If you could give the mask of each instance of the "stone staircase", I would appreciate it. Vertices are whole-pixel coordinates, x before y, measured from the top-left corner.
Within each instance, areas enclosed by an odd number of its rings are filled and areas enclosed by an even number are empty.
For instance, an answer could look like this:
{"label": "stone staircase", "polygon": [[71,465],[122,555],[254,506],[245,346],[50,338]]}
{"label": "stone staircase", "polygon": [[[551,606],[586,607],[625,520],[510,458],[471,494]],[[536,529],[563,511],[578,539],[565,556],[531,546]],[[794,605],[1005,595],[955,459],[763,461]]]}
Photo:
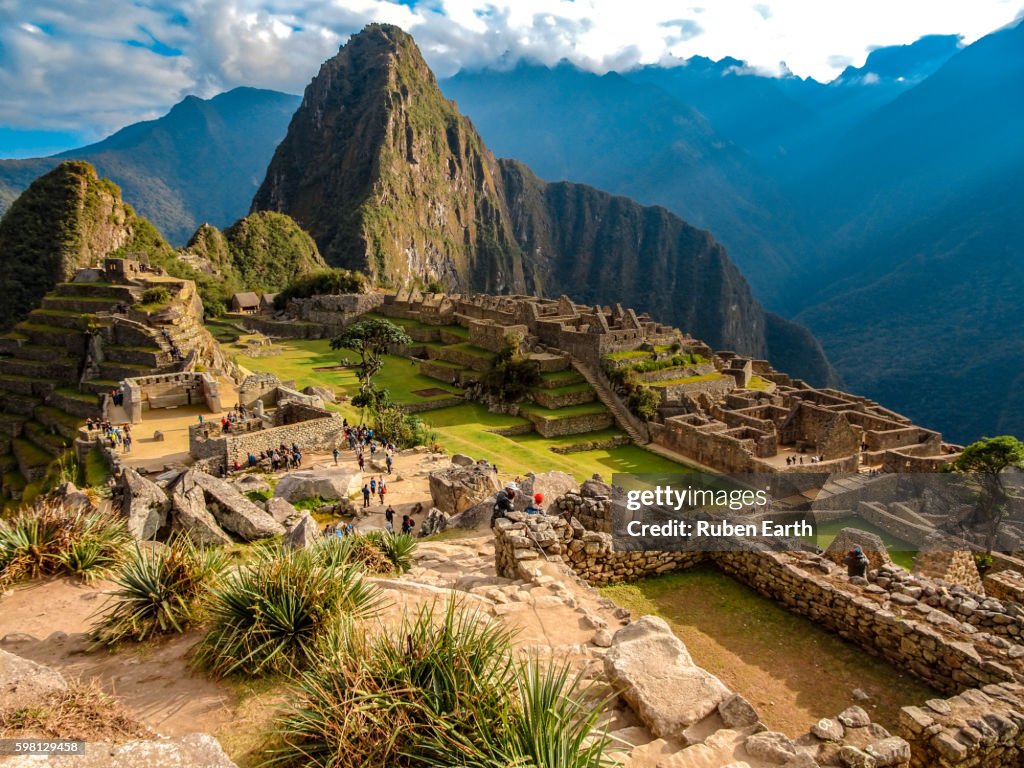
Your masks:
{"label": "stone staircase", "polygon": [[617,424],[630,438],[633,442],[639,445],[646,445],[651,441],[646,425],[630,411],[614,391],[604,374],[577,358],[573,357],[571,362],[574,369],[587,381],[597,394],[598,399],[605,405],[612,414]]}

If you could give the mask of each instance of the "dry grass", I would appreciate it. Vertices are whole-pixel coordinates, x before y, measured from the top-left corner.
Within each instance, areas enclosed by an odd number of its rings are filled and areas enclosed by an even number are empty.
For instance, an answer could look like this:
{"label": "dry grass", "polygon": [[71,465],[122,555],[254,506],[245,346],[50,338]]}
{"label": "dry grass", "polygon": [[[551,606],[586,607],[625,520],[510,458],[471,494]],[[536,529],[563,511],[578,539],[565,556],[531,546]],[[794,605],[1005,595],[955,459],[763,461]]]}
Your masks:
{"label": "dry grass", "polygon": [[154,734],[147,728],[134,720],[123,706],[100,689],[96,683],[72,682],[68,690],[51,693],[33,705],[18,709],[0,709],[0,737],[7,738],[11,737],[119,742],[137,738],[153,738]]}

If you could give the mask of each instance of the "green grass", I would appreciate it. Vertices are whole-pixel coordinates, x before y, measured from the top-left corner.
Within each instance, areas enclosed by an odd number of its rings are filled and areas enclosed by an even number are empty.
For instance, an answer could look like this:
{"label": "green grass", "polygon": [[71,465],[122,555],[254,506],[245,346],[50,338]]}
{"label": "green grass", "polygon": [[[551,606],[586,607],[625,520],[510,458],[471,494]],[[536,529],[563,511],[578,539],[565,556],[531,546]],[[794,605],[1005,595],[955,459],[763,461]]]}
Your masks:
{"label": "green grass", "polygon": [[[553,470],[565,471],[579,480],[585,480],[597,472],[609,479],[612,473],[675,473],[687,471],[685,467],[632,445],[615,448],[562,455],[551,452],[550,447],[576,444],[595,439],[605,439],[616,433],[615,429],[547,440],[535,433],[506,437],[487,431],[528,424],[526,418],[491,413],[477,402],[421,413],[422,418],[438,435],[438,441],[449,454],[459,452],[496,464],[503,474],[512,475]],[[273,373],[286,380],[294,380],[301,386],[316,385],[329,387],[340,393],[351,395],[357,392],[357,382],[353,371],[314,371],[312,368],[336,365],[345,353],[330,350],[328,340],[289,340],[277,342],[282,354],[258,358],[238,355],[238,362],[250,370]],[[413,390],[431,388],[445,389],[455,395],[461,391],[420,374],[409,360],[387,356],[377,382],[387,387],[398,402],[424,402],[423,398],[410,394]],[[358,411],[346,403],[330,407],[353,421],[359,421]],[[562,417],[574,409],[538,410],[549,416]],[[593,408],[595,404],[586,404],[582,409]]]}
{"label": "green grass", "polygon": [[[350,397],[358,392],[358,382],[355,372],[350,369],[317,372],[315,368],[335,366],[344,358],[354,359],[354,353],[341,350],[331,350],[327,339],[311,340],[292,339],[275,344],[283,352],[263,357],[252,357],[242,354],[237,355],[239,364],[253,371],[273,373],[283,380],[295,380],[300,388],[309,385],[323,386]],[[387,389],[396,403],[403,404],[420,403],[460,394],[460,390],[419,373],[418,364],[405,358],[387,355],[383,359],[383,370],[374,379],[375,386]],[[412,392],[425,389],[442,389],[446,394],[424,398]],[[348,416],[355,416],[355,409],[344,407],[338,410]]]}
{"label": "green grass", "polygon": [[582,481],[599,472],[608,480],[612,473],[678,473],[688,471],[683,465],[668,460],[633,445],[561,455],[550,451],[551,447],[572,445],[593,440],[606,439],[617,434],[617,430],[605,430],[586,434],[547,439],[536,433],[505,437],[486,430],[523,424],[525,420],[519,417],[490,413],[478,402],[422,413],[423,418],[438,434],[438,441],[450,453],[458,452],[494,463],[503,475],[523,475],[528,472],[563,471]]}
{"label": "green grass", "polygon": [[566,385],[558,387],[548,388],[537,387],[533,390],[549,393],[553,395],[566,395],[593,390],[590,384],[584,381],[583,382]]}
{"label": "green grass", "polygon": [[111,474],[111,468],[102,451],[98,448],[94,448],[87,454],[84,468],[85,486],[95,488],[104,487]]}
{"label": "green grass", "polygon": [[614,361],[620,361],[647,358],[651,357],[651,352],[642,350],[628,350],[630,351],[625,351],[607,354],[603,356],[606,359]]}
{"label": "green grass", "polygon": [[[97,396],[94,394],[81,392],[76,389],[66,387],[55,389],[56,393],[69,398],[89,403],[94,405],[97,401]],[[117,386],[117,382],[113,382],[113,386]]]}
{"label": "green grass", "polygon": [[760,376],[755,375],[750,378],[747,388],[753,390],[770,390],[773,384]]}
{"label": "green grass", "polygon": [[549,409],[535,405],[521,405],[522,412],[532,414],[549,421],[608,412],[606,406],[599,402],[593,402],[553,409]]}
{"label": "green grass", "polygon": [[654,614],[662,616],[686,645],[697,664],[720,677],[725,684],[752,702],[770,728],[797,736],[823,715],[841,711],[853,703],[849,691],[860,687],[872,696],[872,720],[891,728],[895,724],[901,705],[922,703],[936,694],[905,671],[867,654],[812,621],[787,610],[712,567],[704,566],[681,572],[603,588],[600,592],[637,615]]}
{"label": "green grass", "polygon": [[453,350],[457,350],[491,362],[497,358],[497,354],[488,350],[476,346],[466,342],[458,344],[450,345],[449,348]]}
{"label": "green grass", "polygon": [[709,381],[724,379],[726,376],[719,373],[709,373],[707,374],[697,375],[655,382],[643,382],[648,386],[658,388]]}
{"label": "green grass", "polygon": [[917,548],[913,545],[895,537],[883,530],[860,518],[851,517],[822,523],[817,526],[817,536],[815,542],[821,549],[826,549],[832,542],[841,529],[849,527],[878,535],[885,544],[891,558],[893,562],[910,571],[913,567],[913,559],[917,552]]}

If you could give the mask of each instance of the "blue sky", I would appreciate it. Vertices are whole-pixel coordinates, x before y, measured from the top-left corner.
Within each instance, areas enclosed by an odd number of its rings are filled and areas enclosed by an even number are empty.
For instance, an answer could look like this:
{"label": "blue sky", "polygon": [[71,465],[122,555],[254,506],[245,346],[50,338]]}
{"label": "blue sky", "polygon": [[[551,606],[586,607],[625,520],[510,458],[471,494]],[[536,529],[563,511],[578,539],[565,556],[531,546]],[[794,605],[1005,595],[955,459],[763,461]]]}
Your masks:
{"label": "blue sky", "polygon": [[257,0],[119,0],[0,0],[0,157],[44,155],[94,141],[131,122],[158,117],[188,93],[206,97],[243,84],[300,93],[318,68],[353,33],[372,20],[398,24],[415,36],[432,68],[442,77],[461,69],[512,63],[524,57],[550,64],[564,58],[597,72],[649,64],[675,64],[692,55],[741,58],[757,71],[775,75],[784,70],[829,81],[848,64],[861,65],[872,48],[909,43],[926,34],[960,34],[966,44],[1020,16],[1022,0],[711,0]]}

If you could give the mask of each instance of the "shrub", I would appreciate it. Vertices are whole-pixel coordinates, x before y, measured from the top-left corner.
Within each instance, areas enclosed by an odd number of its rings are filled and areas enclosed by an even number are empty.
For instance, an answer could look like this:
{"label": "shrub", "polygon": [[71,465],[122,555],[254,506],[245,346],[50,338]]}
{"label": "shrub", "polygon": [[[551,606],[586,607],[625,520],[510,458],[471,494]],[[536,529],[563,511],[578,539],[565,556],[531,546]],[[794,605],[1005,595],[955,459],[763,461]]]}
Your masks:
{"label": "shrub", "polygon": [[379,591],[363,580],[361,570],[352,563],[325,558],[319,548],[292,550],[268,547],[260,550],[252,564],[227,575],[212,593],[210,607],[212,626],[198,646],[196,662],[218,676],[239,672],[255,675],[302,670],[311,666],[318,656],[320,644],[346,615],[358,618],[373,614],[380,601]]}
{"label": "shrub", "polygon": [[323,768],[353,768],[370,765],[426,765],[418,746],[428,738],[441,743],[443,730],[454,733],[473,732],[500,720],[514,682],[514,672],[510,659],[510,633],[477,613],[462,610],[452,600],[439,620],[434,618],[432,605],[422,606],[414,616],[404,615],[400,627],[372,638],[353,632],[336,636],[338,643],[324,665],[301,676],[294,689],[296,703],[290,704],[278,722],[277,734],[282,743],[273,753],[269,763],[286,766],[315,766]]}
{"label": "shrub", "polygon": [[518,402],[524,399],[532,388],[540,385],[542,378],[539,363],[523,356],[518,353],[518,344],[513,343],[505,347],[495,360],[491,369],[481,377],[480,382],[483,392],[492,396],[503,402],[510,403]]}
{"label": "shrub", "polygon": [[362,273],[339,269],[331,269],[300,278],[287,286],[276,295],[274,302],[275,309],[280,310],[285,308],[289,300],[296,298],[306,298],[317,295],[330,295],[339,294],[362,293],[366,291],[368,283],[366,278]]}
{"label": "shrub", "polygon": [[638,386],[629,393],[627,404],[631,411],[638,416],[646,421],[652,421],[657,418],[660,401],[660,397],[652,388],[643,386]]}
{"label": "shrub", "polygon": [[394,567],[381,547],[367,535],[358,534],[345,536],[332,535],[323,539],[316,549],[325,562],[337,566],[347,565],[359,567],[368,573],[381,574],[390,573]]}
{"label": "shrub", "polygon": [[214,580],[227,564],[227,558],[222,550],[197,546],[188,536],[178,536],[166,547],[144,550],[137,546],[124,564],[118,569],[113,578],[117,588],[112,592],[113,604],[93,627],[93,636],[102,642],[112,644],[126,640],[142,641],[157,634],[182,632],[197,621],[201,613],[202,605]]}
{"label": "shrub", "polygon": [[28,509],[23,510],[10,520],[0,522],[0,588],[5,588],[21,580],[62,573],[71,574],[88,579],[106,572],[121,560],[130,541],[130,536],[122,520],[111,514],[94,511],[67,511],[58,500],[47,499]]}
{"label": "shrub", "polygon": [[170,291],[166,288],[160,287],[154,287],[145,290],[142,295],[141,303],[147,305],[158,305],[167,304],[171,299]]}
{"label": "shrub", "polygon": [[392,569],[401,573],[405,573],[411,568],[413,555],[418,545],[415,538],[408,534],[397,534],[384,531],[372,531],[365,534],[365,538],[372,543],[379,549],[390,564]]}

